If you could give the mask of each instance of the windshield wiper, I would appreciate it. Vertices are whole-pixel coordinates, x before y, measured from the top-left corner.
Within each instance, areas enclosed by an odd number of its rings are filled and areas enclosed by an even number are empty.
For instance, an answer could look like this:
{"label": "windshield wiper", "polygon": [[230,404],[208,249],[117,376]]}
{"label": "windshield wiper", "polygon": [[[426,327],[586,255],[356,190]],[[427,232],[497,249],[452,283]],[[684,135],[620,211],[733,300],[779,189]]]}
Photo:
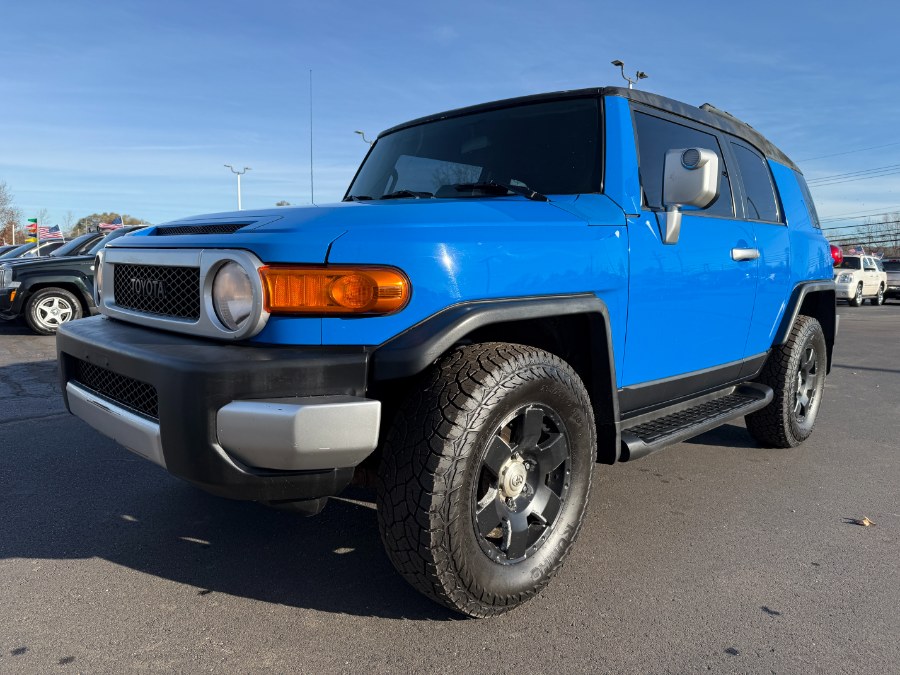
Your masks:
{"label": "windshield wiper", "polygon": [[491,193],[500,196],[510,194],[515,194],[531,200],[540,201],[550,201],[546,196],[531,189],[526,186],[522,186],[502,183],[492,180],[491,181],[454,184],[453,187],[458,191],[474,191],[476,190]]}
{"label": "windshield wiper", "polygon": [[351,196],[345,197],[343,201],[365,201],[374,199],[370,196],[366,195],[349,195]]}
{"label": "windshield wiper", "polygon": [[405,189],[401,189],[381,196],[378,198],[383,200],[387,199],[408,198],[434,198],[434,193],[423,191],[414,191]]}

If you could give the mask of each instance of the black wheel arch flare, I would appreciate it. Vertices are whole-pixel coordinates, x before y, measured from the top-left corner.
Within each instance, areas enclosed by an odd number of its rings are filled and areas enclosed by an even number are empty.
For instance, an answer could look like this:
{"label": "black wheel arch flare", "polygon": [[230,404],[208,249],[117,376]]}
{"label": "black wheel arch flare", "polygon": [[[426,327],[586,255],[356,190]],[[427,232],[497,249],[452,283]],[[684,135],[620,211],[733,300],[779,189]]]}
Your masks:
{"label": "black wheel arch flare", "polygon": [[804,281],[799,283],[794,287],[773,342],[773,346],[782,345],[788,340],[792,328],[796,321],[798,315],[810,316],[818,320],[825,336],[827,355],[827,374],[831,371],[833,350],[838,328],[838,321],[836,313],[836,304],[835,287],[833,279]]}
{"label": "black wheel arch flare", "polygon": [[612,464],[618,460],[620,448],[617,426],[619,412],[614,359],[608,308],[602,300],[592,293],[469,301],[451,306],[429,317],[375,348],[370,355],[370,379],[375,384],[419,375],[445,353],[483,331],[490,330],[493,337],[512,342],[528,342],[528,336],[517,328],[546,320],[563,320],[577,317],[587,323],[588,334],[587,339],[592,347],[586,362],[578,370],[591,397],[598,433],[598,462]]}

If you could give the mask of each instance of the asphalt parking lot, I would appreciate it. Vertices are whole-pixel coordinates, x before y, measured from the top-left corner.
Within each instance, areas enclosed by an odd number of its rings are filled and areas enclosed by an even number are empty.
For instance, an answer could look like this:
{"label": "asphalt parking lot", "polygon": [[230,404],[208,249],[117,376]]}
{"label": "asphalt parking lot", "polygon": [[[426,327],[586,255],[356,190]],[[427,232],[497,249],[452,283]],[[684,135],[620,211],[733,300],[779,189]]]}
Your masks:
{"label": "asphalt parking lot", "polygon": [[[533,602],[496,620],[461,620],[419,596],[394,573],[379,542],[371,494],[361,491],[331,502],[321,516],[310,519],[208,496],[116,446],[64,411],[56,382],[53,339],[32,336],[23,325],[0,323],[0,672],[216,671],[221,672],[609,672],[900,673],[900,303],[882,307],[840,308],[840,334],[815,435],[793,451],[758,449],[740,425],[731,424],[632,464],[597,468],[589,515],[573,553],[553,584]],[[849,521],[867,516],[877,526],[864,528]]]}

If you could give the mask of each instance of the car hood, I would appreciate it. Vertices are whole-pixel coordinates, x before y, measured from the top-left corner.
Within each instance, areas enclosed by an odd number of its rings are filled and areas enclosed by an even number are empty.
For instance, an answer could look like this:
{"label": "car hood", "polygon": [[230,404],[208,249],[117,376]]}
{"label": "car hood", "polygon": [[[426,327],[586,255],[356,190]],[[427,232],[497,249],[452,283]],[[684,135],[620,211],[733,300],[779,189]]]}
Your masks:
{"label": "car hood", "polygon": [[109,248],[194,248],[249,249],[265,262],[301,262],[320,263],[325,261],[331,244],[346,233],[358,229],[396,228],[505,226],[583,222],[582,218],[549,202],[530,201],[520,197],[483,199],[410,199],[364,202],[351,202],[328,205],[253,211],[244,211],[197,216],[160,225],[110,243]]}
{"label": "car hood", "polygon": [[38,258],[16,259],[0,261],[0,265],[11,267],[18,272],[47,269],[51,270],[59,268],[69,268],[78,263],[90,263],[96,256],[88,255],[86,256],[62,256],[58,257],[46,256]]}

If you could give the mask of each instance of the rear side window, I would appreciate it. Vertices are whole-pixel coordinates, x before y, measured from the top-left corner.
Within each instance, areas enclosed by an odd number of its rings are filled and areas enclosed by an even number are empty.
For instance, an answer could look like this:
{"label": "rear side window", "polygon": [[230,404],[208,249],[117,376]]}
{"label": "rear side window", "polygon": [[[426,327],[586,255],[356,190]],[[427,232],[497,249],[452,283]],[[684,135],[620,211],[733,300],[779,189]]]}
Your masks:
{"label": "rear side window", "polygon": [[746,219],[773,222],[780,222],[778,207],[770,171],[762,155],[740,144],[732,142],[732,146],[742,178],[744,190],[744,211]]}
{"label": "rear side window", "polygon": [[797,171],[795,171],[795,176],[799,185],[803,199],[805,203],[813,225],[816,229],[821,229],[821,225],[817,213],[810,191],[803,175]]}
{"label": "rear side window", "polygon": [[665,155],[668,150],[694,147],[705,148],[717,153],[722,170],[719,187],[719,195],[715,201],[704,210],[689,212],[721,216],[733,217],[734,211],[731,189],[720,146],[716,136],[673,122],[636,111],[635,118],[637,130],[641,181],[648,207],[663,208],[662,193]]}

